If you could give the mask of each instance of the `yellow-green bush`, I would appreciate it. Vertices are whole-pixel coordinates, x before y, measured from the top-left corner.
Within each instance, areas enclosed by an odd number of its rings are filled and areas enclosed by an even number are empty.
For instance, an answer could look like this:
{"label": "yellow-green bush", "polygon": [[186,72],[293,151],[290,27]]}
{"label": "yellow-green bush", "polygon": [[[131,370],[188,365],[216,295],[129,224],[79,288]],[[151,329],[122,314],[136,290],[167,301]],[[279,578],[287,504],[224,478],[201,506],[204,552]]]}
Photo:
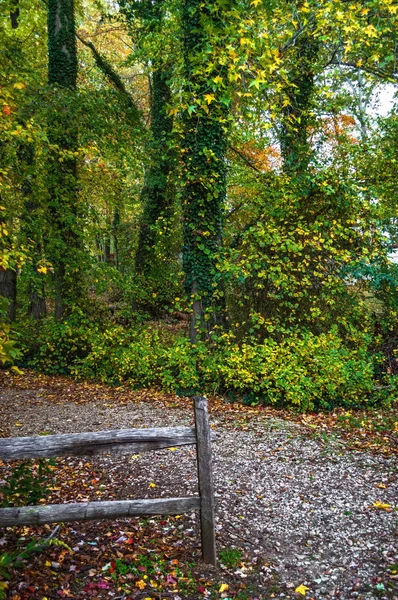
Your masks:
{"label": "yellow-green bush", "polygon": [[365,404],[374,387],[374,360],[369,354],[367,349],[369,341],[366,336],[358,336],[354,347],[347,347],[339,337],[335,328],[329,332],[317,336],[308,332],[299,334],[292,333],[280,342],[267,338],[263,343],[245,342],[238,344],[233,338],[225,336],[224,346],[220,346],[215,361],[208,361],[204,369],[204,377],[208,382],[217,383],[221,389],[233,390],[249,400],[292,407],[302,410],[327,409],[337,405],[348,406]]}
{"label": "yellow-green bush", "polygon": [[62,372],[81,378],[93,379],[112,384],[127,381],[134,387],[153,387],[177,393],[220,393],[250,403],[262,403],[295,408],[303,411],[332,408],[336,406],[362,406],[375,401],[376,376],[379,359],[369,351],[371,337],[362,333],[354,332],[343,341],[336,327],[327,332],[316,335],[310,332],[288,332],[279,340],[268,338],[262,341],[255,340],[253,336],[240,341],[231,333],[222,333],[208,344],[200,342],[193,347],[183,333],[176,333],[164,326],[142,325],[130,328],[105,323],[102,328],[74,315],[60,324],[50,320],[41,327],[27,356],[29,365],[51,373]]}
{"label": "yellow-green bush", "polygon": [[17,343],[17,333],[11,324],[7,320],[6,316],[7,312],[8,303],[5,298],[0,297],[0,365],[5,366],[10,366],[21,357],[21,352]]}

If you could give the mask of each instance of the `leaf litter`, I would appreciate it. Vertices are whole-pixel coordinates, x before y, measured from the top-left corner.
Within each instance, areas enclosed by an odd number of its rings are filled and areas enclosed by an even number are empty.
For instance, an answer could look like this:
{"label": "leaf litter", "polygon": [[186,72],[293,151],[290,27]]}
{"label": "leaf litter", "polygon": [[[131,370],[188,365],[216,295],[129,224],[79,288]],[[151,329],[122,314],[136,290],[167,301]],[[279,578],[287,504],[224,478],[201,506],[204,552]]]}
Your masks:
{"label": "leaf litter", "polygon": [[[60,529],[55,543],[23,560],[23,568],[11,569],[9,580],[0,581],[14,600],[74,598],[166,599],[233,598],[244,600],[279,598],[398,599],[397,512],[397,467],[394,412],[354,413],[339,411],[330,414],[294,415],[286,411],[224,403],[222,398],[210,398],[211,421],[218,438],[213,445],[217,516],[218,570],[201,563],[198,514],[65,524]],[[112,387],[26,372],[20,375],[1,372],[2,435],[33,435],[133,427],[192,425],[193,413],[190,399],[150,390],[133,391],[126,386]],[[73,458],[58,459],[51,475],[48,503],[195,495],[197,488],[195,454],[192,446],[130,456],[105,455],[85,460]],[[52,527],[9,528],[0,534],[0,554],[10,552],[34,539],[46,539]],[[0,479],[5,480],[11,464],[1,464]],[[235,564],[229,558],[231,550],[237,552]]]}

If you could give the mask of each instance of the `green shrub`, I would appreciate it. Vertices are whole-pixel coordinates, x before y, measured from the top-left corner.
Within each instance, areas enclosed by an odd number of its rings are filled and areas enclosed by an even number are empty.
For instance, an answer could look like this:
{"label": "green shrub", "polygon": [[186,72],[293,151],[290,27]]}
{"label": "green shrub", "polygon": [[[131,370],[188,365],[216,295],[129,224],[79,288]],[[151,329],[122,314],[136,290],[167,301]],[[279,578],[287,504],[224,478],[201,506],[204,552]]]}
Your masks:
{"label": "green shrub", "polygon": [[225,335],[224,345],[220,345],[214,361],[208,361],[204,369],[204,378],[210,383],[217,384],[221,390],[238,392],[241,396],[279,406],[292,407],[305,411],[316,409],[330,409],[336,406],[358,406],[366,403],[374,387],[374,375],[375,359],[368,351],[370,340],[366,335],[357,335],[356,339],[351,341],[350,347],[342,341],[337,332],[337,327],[331,331],[317,336],[309,332],[301,333],[292,333],[279,342],[272,339],[267,339],[261,343],[250,341],[238,344],[232,336]]}
{"label": "green shrub", "polygon": [[159,334],[155,331],[153,332],[147,328],[137,329],[126,329],[120,326],[112,326],[92,336],[89,352],[82,358],[77,359],[71,369],[72,374],[82,378],[95,379],[112,384],[127,380],[134,386],[152,385],[157,383],[157,365],[159,353]]}
{"label": "green shrub", "polygon": [[105,383],[116,384],[127,380],[133,387],[155,387],[168,391],[189,395],[195,393],[218,393],[237,398],[248,404],[266,404],[294,408],[301,411],[326,410],[339,406],[356,407],[390,402],[396,388],[394,377],[388,382],[377,381],[379,357],[369,352],[372,336],[354,331],[343,340],[335,327],[326,333],[316,334],[306,331],[287,332],[279,341],[269,338],[259,342],[252,336],[240,341],[231,333],[221,333],[209,343],[200,342],[192,347],[185,335],[164,325],[137,324],[128,328],[107,323],[100,327],[76,313],[60,323],[48,318],[27,349],[27,363],[48,373],[67,373],[79,378],[98,380]]}
{"label": "green shrub", "polygon": [[21,351],[17,343],[18,334],[13,327],[7,320],[6,316],[7,312],[8,301],[4,298],[0,297],[0,364],[4,366],[8,366],[12,364],[22,356]]}
{"label": "green shrub", "polygon": [[219,551],[219,556],[220,562],[229,568],[236,568],[242,560],[243,556],[242,551],[236,548],[227,548]]}
{"label": "green shrub", "polygon": [[79,311],[76,311],[61,321],[57,321],[52,316],[37,322],[32,320],[24,324],[22,342],[24,354],[23,365],[29,367],[36,368],[48,374],[70,374],[75,361],[86,356],[90,351],[92,338],[98,330],[98,325],[91,321]]}
{"label": "green shrub", "polygon": [[157,270],[152,270],[150,274],[126,274],[122,273],[112,266],[101,262],[93,269],[93,288],[97,298],[101,297],[111,304],[114,318],[124,322],[131,322],[138,317],[145,318],[163,315],[170,312],[176,305],[176,298],[182,295],[182,275],[179,269],[165,264],[159,265]]}
{"label": "green shrub", "polygon": [[[120,326],[114,326],[99,333],[92,338],[90,351],[83,359],[75,361],[71,371],[75,376],[91,379],[98,379],[103,382],[116,383],[123,381],[129,381],[134,387],[157,386],[167,391],[187,392],[200,390],[200,374],[197,368],[197,360],[200,353],[198,349],[192,349],[188,339],[180,334],[176,336],[165,330],[148,326],[127,330]],[[201,353],[205,354],[205,346],[201,344]]]}
{"label": "green shrub", "polygon": [[42,459],[35,464],[30,461],[24,461],[18,464],[12,469],[5,482],[0,489],[0,506],[5,507],[22,506],[38,504],[40,500],[47,498],[49,490],[48,486],[51,481],[50,479],[55,461]]}

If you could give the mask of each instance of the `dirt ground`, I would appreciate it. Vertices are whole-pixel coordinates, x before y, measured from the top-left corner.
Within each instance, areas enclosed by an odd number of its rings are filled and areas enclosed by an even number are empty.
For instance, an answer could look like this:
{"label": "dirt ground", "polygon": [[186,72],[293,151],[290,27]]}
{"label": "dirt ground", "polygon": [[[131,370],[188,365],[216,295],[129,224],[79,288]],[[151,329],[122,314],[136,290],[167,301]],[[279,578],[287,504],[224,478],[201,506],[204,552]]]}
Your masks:
{"label": "dirt ground", "polygon": [[[114,587],[87,587],[90,582],[99,581],[110,556],[124,556],[130,529],[143,547],[154,541],[172,548],[179,560],[199,560],[200,544],[197,515],[193,513],[176,518],[146,520],[145,528],[140,520],[120,520],[115,523],[78,523],[62,527],[58,537],[73,553],[73,558],[65,551],[63,561],[53,560],[47,551],[25,560],[25,569],[8,582],[7,596],[16,600],[69,597],[78,598],[174,598],[203,597],[276,598],[351,599],[398,598],[397,475],[397,456],[348,450],[343,440],[326,432],[320,437],[309,436],[300,424],[289,422],[271,411],[233,412],[211,411],[211,424],[218,437],[213,446],[213,462],[217,507],[217,544],[219,550],[241,549],[243,562],[233,568],[218,568],[219,579],[231,581],[230,592],[200,592],[192,596],[170,590],[158,595],[136,588],[129,594]],[[141,395],[99,386],[81,385],[77,393],[72,382],[62,379],[62,385],[39,379],[31,389],[8,378],[0,390],[1,430],[8,437],[138,427],[186,426],[194,422],[189,402],[182,403],[156,393]],[[106,455],[87,459],[58,459],[47,503],[195,495],[197,491],[195,452],[191,446],[131,456]],[[45,537],[50,529],[42,527],[0,531],[0,553],[15,548],[16,538]],[[207,580],[217,576],[198,561],[197,575]],[[10,466],[2,463],[0,473],[4,485]],[[247,581],[254,583],[253,595],[243,595]],[[296,591],[303,584],[304,595]],[[63,547],[57,547],[56,559]]]}

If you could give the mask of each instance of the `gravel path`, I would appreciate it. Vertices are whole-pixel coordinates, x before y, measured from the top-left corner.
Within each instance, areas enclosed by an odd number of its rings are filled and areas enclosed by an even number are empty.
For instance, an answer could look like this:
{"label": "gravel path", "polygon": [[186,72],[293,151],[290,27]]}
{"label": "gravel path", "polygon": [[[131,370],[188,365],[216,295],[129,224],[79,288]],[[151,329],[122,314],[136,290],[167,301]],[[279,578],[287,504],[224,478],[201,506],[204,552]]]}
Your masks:
{"label": "gravel path", "polygon": [[[262,572],[264,587],[270,577],[278,576],[281,583],[293,591],[300,584],[309,585],[313,599],[329,598],[348,599],[398,598],[398,579],[388,579],[397,583],[396,590],[384,594],[384,583],[387,566],[397,562],[397,510],[387,511],[373,508],[371,503],[379,501],[397,507],[397,459],[357,452],[349,453],[334,439],[318,441],[307,438],[299,426],[278,419],[252,418],[245,428],[231,422],[231,417],[215,415],[211,420],[218,437],[214,445],[214,471],[217,501],[217,527],[219,546],[230,547],[236,545],[262,557],[268,565]],[[179,409],[170,409],[148,403],[117,405],[95,400],[79,405],[72,403],[57,404],[36,391],[6,389],[0,392],[2,416],[12,435],[26,435],[134,427],[149,427],[192,424],[192,413]],[[101,498],[136,498],[196,494],[196,469],[194,452],[189,446],[172,451],[168,450],[120,459],[115,456],[90,459],[102,476]],[[98,490],[87,491],[88,499],[98,499]],[[191,515],[192,527],[197,528],[197,515]],[[79,460],[66,461],[78,468]]]}

